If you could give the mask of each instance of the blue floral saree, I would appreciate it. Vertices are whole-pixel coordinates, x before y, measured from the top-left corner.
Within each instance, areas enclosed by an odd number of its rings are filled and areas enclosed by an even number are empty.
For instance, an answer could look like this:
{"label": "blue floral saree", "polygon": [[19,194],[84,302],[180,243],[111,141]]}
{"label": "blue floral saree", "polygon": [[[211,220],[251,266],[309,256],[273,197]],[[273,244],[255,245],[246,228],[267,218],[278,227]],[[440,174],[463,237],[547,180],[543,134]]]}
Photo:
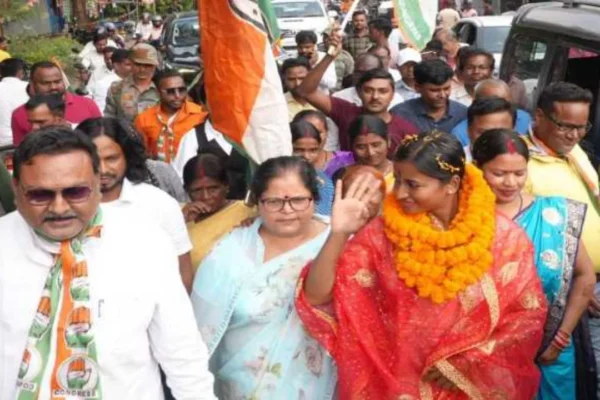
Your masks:
{"label": "blue floral saree", "polygon": [[237,229],[218,243],[211,253],[205,258],[194,281],[192,300],[199,329],[208,347],[210,355],[210,370],[215,376],[215,394],[222,400],[329,400],[333,398],[337,377],[332,358],[326,352],[305,330],[294,306],[296,285],[303,267],[316,257],[329,233],[329,228],[311,240],[296,248],[267,262],[263,262],[265,248],[258,231],[262,222],[259,218],[251,227]]}
{"label": "blue floral saree", "polygon": [[[578,246],[582,230],[586,209],[585,204],[559,197],[537,197],[532,204],[516,217],[515,221],[526,231],[534,246],[537,271],[549,304],[548,316],[544,331],[544,337],[540,353],[544,351],[553,339],[563,320],[571,286]],[[576,377],[575,352],[572,341],[554,363],[546,366],[540,366],[542,377],[538,396],[539,400],[557,399],[576,400]]]}

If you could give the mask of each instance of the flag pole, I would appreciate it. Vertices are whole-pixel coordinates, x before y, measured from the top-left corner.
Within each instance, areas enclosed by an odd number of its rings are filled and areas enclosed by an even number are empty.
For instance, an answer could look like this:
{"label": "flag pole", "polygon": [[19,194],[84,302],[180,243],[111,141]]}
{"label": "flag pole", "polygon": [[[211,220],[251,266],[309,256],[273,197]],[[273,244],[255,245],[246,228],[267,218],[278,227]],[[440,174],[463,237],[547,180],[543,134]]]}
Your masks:
{"label": "flag pole", "polygon": [[360,1],[361,0],[354,0],[351,6],[345,16],[340,26],[342,33],[345,29],[348,23],[351,21],[352,15],[355,11]]}
{"label": "flag pole", "polygon": [[[343,19],[341,24],[338,29],[339,29],[343,36],[343,33],[346,27],[351,20],[352,16],[352,15],[355,11],[360,1],[361,0],[353,0],[353,2],[351,6]],[[330,46],[328,50],[328,54],[334,54],[336,50],[334,46]]]}

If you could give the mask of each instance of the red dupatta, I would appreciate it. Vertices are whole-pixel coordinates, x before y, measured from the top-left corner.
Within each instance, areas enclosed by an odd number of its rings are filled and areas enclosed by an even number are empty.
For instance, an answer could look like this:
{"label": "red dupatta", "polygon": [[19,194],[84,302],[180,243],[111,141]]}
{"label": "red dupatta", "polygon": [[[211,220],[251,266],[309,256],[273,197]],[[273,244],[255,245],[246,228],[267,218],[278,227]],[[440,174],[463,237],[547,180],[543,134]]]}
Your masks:
{"label": "red dupatta", "polygon": [[[349,241],[338,263],[332,313],[311,306],[306,300],[302,289],[309,265],[304,271],[299,284],[296,308],[307,329],[335,358],[339,372],[339,399],[385,400],[390,399],[532,399],[537,392],[540,374],[533,360],[541,343],[547,307],[533,261],[533,248],[525,233],[507,218],[497,215],[495,239],[493,245],[494,264],[479,282],[469,287],[455,299],[439,305],[418,296],[414,290],[405,286],[397,277],[393,262],[393,249],[386,237],[382,220],[376,218]],[[433,365],[445,376],[455,384],[459,390],[449,391],[441,389],[434,383],[424,382],[422,378]]]}

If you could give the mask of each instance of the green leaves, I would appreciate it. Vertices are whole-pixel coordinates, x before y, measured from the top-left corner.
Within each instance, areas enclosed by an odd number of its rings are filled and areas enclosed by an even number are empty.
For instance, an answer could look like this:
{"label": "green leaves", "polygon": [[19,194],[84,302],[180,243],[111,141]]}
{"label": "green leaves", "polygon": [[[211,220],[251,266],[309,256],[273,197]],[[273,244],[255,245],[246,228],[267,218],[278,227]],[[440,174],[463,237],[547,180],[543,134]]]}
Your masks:
{"label": "green leaves", "polygon": [[9,46],[9,52],[14,57],[23,59],[30,65],[36,62],[47,60],[54,58],[61,63],[62,68],[69,72],[71,68],[73,56],[72,49],[81,47],[79,43],[65,36],[47,37],[39,36],[37,37],[21,37],[11,38],[11,43]]}

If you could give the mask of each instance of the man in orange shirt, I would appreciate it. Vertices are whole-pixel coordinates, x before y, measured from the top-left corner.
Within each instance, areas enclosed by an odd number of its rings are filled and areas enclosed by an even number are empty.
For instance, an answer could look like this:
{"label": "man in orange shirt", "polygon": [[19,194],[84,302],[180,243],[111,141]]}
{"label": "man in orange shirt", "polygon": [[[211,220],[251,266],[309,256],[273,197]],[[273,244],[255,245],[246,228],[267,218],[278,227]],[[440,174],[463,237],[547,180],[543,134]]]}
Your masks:
{"label": "man in orange shirt", "polygon": [[182,75],[178,71],[168,70],[161,73],[155,81],[159,92],[160,103],[147,109],[138,115],[135,121],[135,126],[144,139],[148,152],[152,158],[169,163],[174,159],[181,139],[184,135],[192,130],[206,119],[207,114],[201,107],[188,99],[186,85]]}

